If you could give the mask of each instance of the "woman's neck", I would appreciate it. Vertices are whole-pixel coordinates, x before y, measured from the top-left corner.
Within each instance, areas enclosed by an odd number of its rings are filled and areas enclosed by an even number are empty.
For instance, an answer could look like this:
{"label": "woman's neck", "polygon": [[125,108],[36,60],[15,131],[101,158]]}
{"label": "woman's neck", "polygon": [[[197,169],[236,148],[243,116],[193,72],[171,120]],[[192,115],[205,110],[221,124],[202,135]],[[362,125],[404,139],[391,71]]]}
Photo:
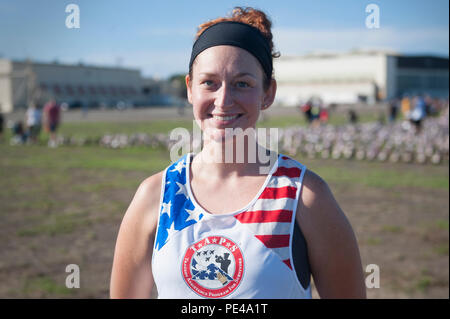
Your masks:
{"label": "woman's neck", "polygon": [[213,176],[219,178],[235,177],[253,175],[267,175],[274,163],[277,157],[276,152],[271,151],[257,143],[255,140],[249,139],[244,145],[240,145],[234,140],[227,143],[222,143],[211,141],[205,144],[202,150],[195,157],[192,163],[193,170],[200,172],[204,176]]}

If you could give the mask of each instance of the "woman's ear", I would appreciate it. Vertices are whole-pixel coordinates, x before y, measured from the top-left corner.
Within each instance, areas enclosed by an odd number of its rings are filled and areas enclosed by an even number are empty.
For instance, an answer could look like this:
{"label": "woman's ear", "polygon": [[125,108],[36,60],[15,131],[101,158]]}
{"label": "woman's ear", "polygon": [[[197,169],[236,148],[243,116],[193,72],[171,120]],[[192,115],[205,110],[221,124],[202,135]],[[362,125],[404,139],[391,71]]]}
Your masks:
{"label": "woman's ear", "polygon": [[266,109],[272,105],[274,101],[277,89],[277,83],[275,79],[272,79],[269,87],[266,92],[265,90],[263,101],[262,110]]}
{"label": "woman's ear", "polygon": [[191,90],[192,92],[191,84],[192,86],[189,74],[188,73],[185,77],[186,86],[187,90],[187,97],[190,104],[192,104],[192,93]]}

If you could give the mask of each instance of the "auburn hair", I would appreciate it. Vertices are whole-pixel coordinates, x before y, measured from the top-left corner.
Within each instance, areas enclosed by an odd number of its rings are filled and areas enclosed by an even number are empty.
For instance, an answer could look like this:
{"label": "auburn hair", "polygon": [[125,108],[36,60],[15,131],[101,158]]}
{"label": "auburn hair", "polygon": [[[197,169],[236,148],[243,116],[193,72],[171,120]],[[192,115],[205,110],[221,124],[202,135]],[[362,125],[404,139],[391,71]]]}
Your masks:
{"label": "auburn hair", "polygon": [[[273,36],[271,31],[272,23],[265,13],[263,11],[255,9],[251,7],[235,7],[231,13],[228,17],[220,17],[209,21],[202,24],[198,26],[198,30],[196,35],[196,39],[209,27],[218,23],[226,21],[232,21],[244,23],[254,27],[258,29],[266,39],[268,41],[271,51],[272,58],[278,58],[280,55],[280,53],[274,51]],[[264,89],[268,89],[272,80],[264,74]],[[192,80],[192,65],[189,71],[189,76]]]}

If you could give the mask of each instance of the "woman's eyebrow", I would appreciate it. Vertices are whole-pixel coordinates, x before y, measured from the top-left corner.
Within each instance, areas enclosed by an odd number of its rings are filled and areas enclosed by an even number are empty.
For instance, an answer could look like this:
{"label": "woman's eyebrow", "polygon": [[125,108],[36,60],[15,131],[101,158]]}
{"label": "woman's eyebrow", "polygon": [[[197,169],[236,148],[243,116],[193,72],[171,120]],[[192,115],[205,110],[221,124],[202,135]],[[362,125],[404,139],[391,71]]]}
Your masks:
{"label": "woman's eyebrow", "polygon": [[[249,76],[255,78],[257,77],[254,74],[246,72],[242,72],[232,76],[236,78],[239,77]],[[198,74],[201,76],[217,76],[217,74],[216,73],[206,72],[202,72]]]}
{"label": "woman's eyebrow", "polygon": [[235,75],[236,78],[239,77],[249,76],[255,78],[257,77],[251,73],[245,72],[241,72],[243,73],[237,73],[239,74]]}
{"label": "woman's eyebrow", "polygon": [[214,73],[206,72],[202,72],[198,74],[201,76],[216,76],[216,74]]}

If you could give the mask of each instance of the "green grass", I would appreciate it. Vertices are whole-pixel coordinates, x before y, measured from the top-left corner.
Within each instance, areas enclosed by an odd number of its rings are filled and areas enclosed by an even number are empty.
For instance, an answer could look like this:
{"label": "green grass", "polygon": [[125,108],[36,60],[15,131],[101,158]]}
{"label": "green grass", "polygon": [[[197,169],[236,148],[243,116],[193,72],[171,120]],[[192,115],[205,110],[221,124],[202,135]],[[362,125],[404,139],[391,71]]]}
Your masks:
{"label": "green grass", "polygon": [[59,212],[55,212],[55,214],[53,214],[44,219],[44,217],[41,222],[34,226],[18,230],[16,235],[23,237],[29,237],[46,234],[52,237],[61,234],[65,234],[70,233],[74,231],[78,228],[83,226],[87,226],[95,222],[89,218],[89,213],[80,213],[60,214]]}
{"label": "green grass", "polygon": [[422,292],[426,291],[431,285],[432,284],[432,280],[433,278],[429,276],[424,275],[418,279],[415,286],[416,288],[417,289]]}
{"label": "green grass", "polygon": [[449,221],[447,220],[437,220],[436,223],[436,225],[439,229],[448,231],[449,229]]}
{"label": "green grass", "polygon": [[441,256],[448,256],[449,254],[449,244],[447,243],[443,243],[438,245],[433,249],[435,253]]}
{"label": "green grass", "polygon": [[[192,131],[194,125],[192,120],[180,119],[174,119],[172,120],[137,122],[77,122],[63,123],[59,131],[61,135],[79,137],[88,137],[92,138],[99,137],[105,134],[124,134],[145,133],[149,134],[160,133],[169,133],[173,128],[182,127]],[[265,120],[259,120],[256,127],[276,127],[281,128],[293,126],[307,126],[307,122],[301,114],[295,116],[270,116]],[[348,122],[347,118],[345,114],[334,114],[328,123],[334,125],[342,125]],[[362,123],[376,120],[376,116],[372,114],[366,114],[361,116],[360,122]]]}
{"label": "green grass", "polygon": [[1,145],[0,150],[4,156],[0,157],[0,170],[7,167],[50,168],[53,170],[74,168],[97,169],[141,170],[146,171],[154,171],[169,163],[169,158],[166,150],[139,147],[123,149],[118,150],[94,146],[78,147],[61,147],[52,149],[42,146],[5,146]]}
{"label": "green grass", "polygon": [[[267,119],[263,120],[260,118],[259,122],[257,123],[257,127],[277,127],[281,128],[293,126],[307,126],[308,124],[304,116],[299,111],[298,115],[292,116],[269,116]],[[327,123],[331,125],[343,125],[348,124],[348,119],[347,114],[343,113],[333,113],[330,117]],[[360,114],[359,123],[365,123],[379,120],[377,114],[371,113]]]}
{"label": "green grass", "polygon": [[169,133],[173,128],[182,127],[192,130],[193,121],[180,119],[178,120],[170,120],[146,122],[121,122],[117,123],[113,122],[78,122],[64,123],[61,127],[59,133],[66,136],[83,137],[88,137],[93,138],[102,136],[105,134],[124,134],[145,133],[149,134],[160,133]]}
{"label": "green grass", "polygon": [[379,245],[382,243],[380,238],[377,238],[371,237],[367,239],[366,244],[370,246],[374,246]]}
{"label": "green grass", "polygon": [[384,232],[393,233],[400,233],[404,230],[402,226],[394,225],[384,225],[382,228],[382,229]]}
{"label": "green grass", "polygon": [[[46,168],[55,173],[47,175],[43,184],[50,185],[58,181],[63,182],[71,168],[77,168],[97,170],[112,169],[112,170],[156,172],[163,169],[170,164],[169,151],[160,148],[154,149],[147,147],[137,147],[121,149],[112,149],[94,146],[74,147],[66,146],[52,149],[42,146],[18,146],[0,145],[0,173],[12,167],[21,168]],[[303,163],[330,183],[356,184],[367,187],[393,189],[402,188],[449,189],[449,182],[448,167],[443,166],[391,164],[374,162],[338,160],[310,160],[297,155],[296,159]],[[27,175],[18,175],[11,183],[18,186],[26,182]]]}
{"label": "green grass", "polygon": [[66,287],[62,284],[57,283],[53,278],[46,276],[40,276],[32,278],[27,278],[23,286],[23,292],[28,295],[29,294],[36,293],[48,295],[70,295],[74,293],[74,290]]}
{"label": "green grass", "polygon": [[447,166],[414,165],[396,164],[374,162],[351,160],[315,160],[305,159],[297,155],[296,159],[304,164],[318,174],[325,180],[330,183],[335,183],[353,185],[357,184],[361,186],[368,187],[390,189],[409,188],[440,189],[449,190],[449,171]]}

